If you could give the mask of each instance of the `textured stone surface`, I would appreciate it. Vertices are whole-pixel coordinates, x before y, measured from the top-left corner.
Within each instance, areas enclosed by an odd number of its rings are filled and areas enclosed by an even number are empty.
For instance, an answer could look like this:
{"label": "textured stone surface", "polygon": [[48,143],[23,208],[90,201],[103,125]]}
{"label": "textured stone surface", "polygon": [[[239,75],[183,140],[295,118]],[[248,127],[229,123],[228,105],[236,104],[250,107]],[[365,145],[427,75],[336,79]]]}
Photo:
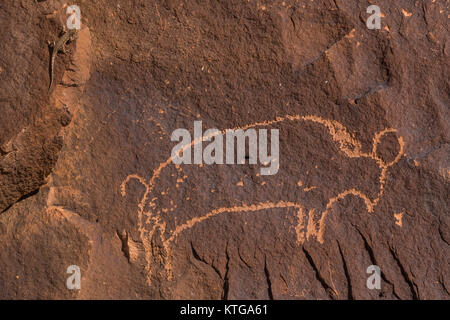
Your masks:
{"label": "textured stone surface", "polygon": [[[449,128],[449,71],[448,2],[443,0],[354,1],[348,0],[282,1],[181,1],[177,0],[133,1],[73,1],[81,7],[83,27],[76,42],[69,44],[67,54],[58,55],[55,72],[56,88],[48,95],[48,40],[54,40],[66,21],[64,1],[4,1],[0,2],[0,108],[0,298],[91,299],[95,298],[210,299],[450,299]],[[203,120],[203,128],[275,128],[280,130],[280,170],[275,176],[260,176],[259,165],[174,165],[171,161],[171,133],[178,128],[192,129],[194,120]],[[366,7],[377,3],[383,14],[381,31],[366,29]],[[82,290],[66,289],[66,268],[78,264],[82,274]],[[367,266],[378,265],[382,272],[381,290],[367,290]]]}

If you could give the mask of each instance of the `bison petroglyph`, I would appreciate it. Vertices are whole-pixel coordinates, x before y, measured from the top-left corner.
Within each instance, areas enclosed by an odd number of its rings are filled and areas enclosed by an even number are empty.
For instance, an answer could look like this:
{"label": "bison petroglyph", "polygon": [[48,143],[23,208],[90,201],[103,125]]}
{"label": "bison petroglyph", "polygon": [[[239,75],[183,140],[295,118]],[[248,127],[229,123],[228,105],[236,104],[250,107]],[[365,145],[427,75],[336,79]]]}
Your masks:
{"label": "bison petroglyph", "polygon": [[[209,178],[207,170],[224,170],[233,171],[235,167],[199,166],[193,165],[185,166],[193,170],[190,178],[184,173],[182,166],[173,164],[172,156],[158,165],[149,181],[138,174],[130,174],[121,184],[122,197],[127,194],[127,184],[132,180],[136,180],[145,187],[145,191],[138,205],[137,213],[139,234],[144,248],[148,280],[150,284],[153,264],[157,258],[164,266],[169,279],[172,275],[172,246],[181,234],[210,219],[226,214],[258,212],[276,209],[291,209],[294,213],[294,226],[295,236],[299,245],[310,239],[316,239],[319,243],[323,243],[327,217],[330,213],[334,204],[348,196],[353,196],[362,200],[368,212],[373,212],[375,207],[383,196],[386,182],[387,170],[399,161],[404,152],[403,138],[395,136],[398,144],[397,153],[392,159],[386,160],[380,155],[379,148],[383,138],[389,134],[396,134],[396,130],[392,128],[385,129],[375,134],[370,150],[364,151],[363,145],[341,123],[316,116],[287,115],[273,120],[250,124],[236,129],[245,129],[249,128],[293,125],[290,130],[301,125],[315,127],[310,130],[322,130],[329,137],[321,136],[317,137],[323,142],[322,148],[329,147],[334,154],[323,160],[331,163],[323,167],[333,168],[333,161],[355,161],[348,166],[348,170],[324,171],[312,162],[306,155],[294,155],[288,162],[289,166],[301,168],[301,172],[316,169],[324,174],[334,174],[333,178],[336,182],[336,186],[328,185],[321,185],[320,174],[314,183],[298,181],[296,184],[303,187],[301,197],[294,195],[284,196],[277,192],[277,180],[263,182],[257,187],[274,188],[272,199],[259,199],[255,193],[241,193],[233,199],[226,196],[227,189],[242,188],[244,183],[240,182],[233,186],[224,178],[223,184],[218,186],[217,190],[211,189],[211,194],[219,194],[205,199],[201,197],[192,202],[189,193],[195,194],[195,189],[199,187],[195,182],[186,189],[181,188],[189,178],[204,185]],[[362,174],[355,174],[359,170],[364,171],[366,165],[377,166],[377,177],[366,177]],[[301,199],[307,194],[316,199],[317,207],[305,206]],[[281,184],[291,183],[286,180],[294,180],[290,172],[286,174],[291,178],[272,176],[268,179],[279,179]],[[371,191],[362,187],[368,179],[375,179]],[[183,210],[183,206],[194,206],[196,210]],[[156,257],[155,242],[161,249]],[[314,150],[304,150],[300,152],[314,153]],[[197,140],[191,142],[192,146],[202,141]],[[188,211],[195,212],[195,216],[189,216]],[[307,149],[317,148],[313,143]],[[283,170],[282,162],[279,170]],[[211,186],[203,185],[205,189]],[[354,181],[355,185],[350,185]]]}

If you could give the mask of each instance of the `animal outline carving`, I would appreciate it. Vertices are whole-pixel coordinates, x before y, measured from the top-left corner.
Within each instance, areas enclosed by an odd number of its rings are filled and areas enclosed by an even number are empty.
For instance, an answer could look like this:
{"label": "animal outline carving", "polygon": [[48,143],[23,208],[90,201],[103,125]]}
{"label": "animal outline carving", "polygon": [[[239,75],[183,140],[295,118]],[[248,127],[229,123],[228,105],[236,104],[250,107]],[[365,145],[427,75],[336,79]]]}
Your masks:
{"label": "animal outline carving", "polygon": [[[377,155],[379,145],[383,136],[389,133],[397,133],[396,129],[391,128],[385,129],[374,135],[371,152],[363,152],[361,143],[348,132],[347,128],[337,121],[324,119],[313,115],[287,115],[272,120],[250,124],[232,130],[268,126],[288,121],[297,122],[309,122],[326,128],[332,140],[339,148],[340,152],[348,158],[366,158],[375,161],[380,170],[379,181],[379,188],[377,196],[373,199],[360,190],[354,188],[346,189],[328,200],[324,211],[317,213],[314,208],[306,212],[302,203],[294,201],[286,201],[282,199],[278,201],[266,201],[249,204],[242,204],[234,206],[216,208],[179,224],[175,223],[174,228],[168,230],[166,222],[157,209],[156,202],[159,196],[150,197],[155,188],[163,170],[173,163],[171,157],[159,164],[148,181],[139,175],[131,173],[121,184],[121,196],[126,196],[126,186],[132,180],[136,180],[145,187],[145,191],[138,205],[138,231],[144,247],[148,283],[151,284],[153,250],[151,246],[151,239],[158,234],[165,252],[163,262],[168,278],[172,278],[171,251],[171,246],[180,234],[207,220],[224,213],[233,213],[254,212],[279,208],[292,208],[296,210],[297,223],[295,227],[296,238],[299,245],[312,238],[316,238],[319,243],[323,244],[326,224],[326,218],[335,203],[351,195],[362,199],[368,212],[373,212],[375,207],[383,196],[386,182],[387,170],[398,162],[404,153],[404,142],[402,137],[397,137],[399,152],[392,161],[386,162]],[[202,141],[200,140],[193,140],[189,146],[190,147]],[[170,236],[163,236],[167,231]]]}

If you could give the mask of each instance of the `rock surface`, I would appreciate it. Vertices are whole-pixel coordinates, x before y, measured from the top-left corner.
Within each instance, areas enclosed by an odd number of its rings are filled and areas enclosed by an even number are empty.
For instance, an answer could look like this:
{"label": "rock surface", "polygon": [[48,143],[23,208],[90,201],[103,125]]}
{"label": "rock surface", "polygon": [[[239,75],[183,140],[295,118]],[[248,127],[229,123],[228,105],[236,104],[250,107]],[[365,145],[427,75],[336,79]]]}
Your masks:
{"label": "rock surface", "polygon": [[[5,0],[0,3],[0,110],[0,299],[450,299],[449,126],[449,1],[439,0],[358,1],[350,0],[278,1],[80,0],[82,27],[77,40],[67,46],[67,53],[58,55],[55,73],[56,86],[48,94],[50,52],[45,41],[55,39],[67,19],[65,1],[23,1]],[[260,176],[259,165],[174,165],[171,161],[171,132],[180,127],[192,131],[195,120],[201,120],[204,128],[280,129],[280,167],[277,175]],[[382,10],[381,30],[368,30],[366,7],[376,3]],[[71,265],[81,267],[81,290],[66,289],[67,268]],[[381,267],[381,289],[368,290],[366,283],[370,264]]]}

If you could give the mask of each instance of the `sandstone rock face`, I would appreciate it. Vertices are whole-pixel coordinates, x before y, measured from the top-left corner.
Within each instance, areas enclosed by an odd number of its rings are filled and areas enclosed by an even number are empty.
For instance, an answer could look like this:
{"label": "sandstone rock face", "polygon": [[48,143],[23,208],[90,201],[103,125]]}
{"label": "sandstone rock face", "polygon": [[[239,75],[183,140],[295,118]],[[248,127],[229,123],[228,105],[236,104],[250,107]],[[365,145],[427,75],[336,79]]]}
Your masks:
{"label": "sandstone rock face", "polygon": [[[56,60],[54,88],[48,93],[50,53],[46,41],[56,39],[67,18],[65,1],[2,1],[0,5],[0,110],[0,299],[450,299],[450,220],[449,205],[450,153],[448,1],[440,0],[384,0],[246,1],[116,0],[74,1],[81,9],[82,27],[77,37]],[[260,175],[260,165],[177,165],[173,163],[171,133],[179,127],[193,132],[194,121],[201,121],[205,129],[279,129],[280,162],[277,175]],[[367,29],[367,8],[371,3],[381,7],[381,29]],[[80,266],[81,289],[69,290],[66,285],[68,266]],[[381,289],[367,288],[367,268],[373,264],[381,269]]]}

